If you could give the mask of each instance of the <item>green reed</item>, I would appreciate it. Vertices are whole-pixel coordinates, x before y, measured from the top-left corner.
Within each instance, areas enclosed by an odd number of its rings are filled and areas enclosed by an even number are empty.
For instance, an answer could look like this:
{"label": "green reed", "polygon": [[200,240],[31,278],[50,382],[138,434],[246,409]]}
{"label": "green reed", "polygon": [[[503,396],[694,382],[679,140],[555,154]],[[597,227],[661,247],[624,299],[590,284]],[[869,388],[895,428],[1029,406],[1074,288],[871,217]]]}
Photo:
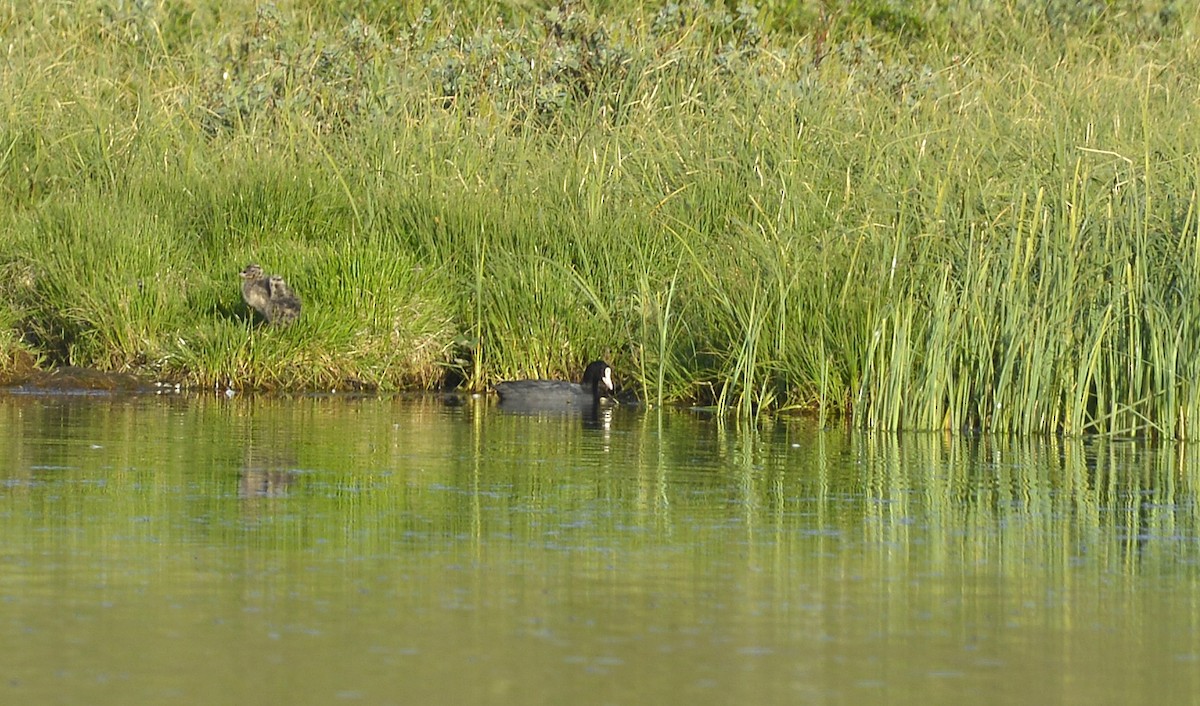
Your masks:
{"label": "green reed", "polygon": [[[514,375],[573,376],[593,357],[609,358],[625,387],[658,404],[685,400],[749,418],[770,410],[803,409],[878,428],[1134,434],[1187,438],[1197,410],[1197,140],[1189,91],[1196,87],[1195,13],[1171,3],[1121,15],[1076,2],[1047,13],[1018,0],[922,13],[855,5],[838,14],[790,13],[786,2],[731,13],[696,2],[641,9],[619,5],[602,17],[575,3],[544,10],[509,9],[504,24],[478,14],[336,13],[336,2],[305,16],[284,8],[144,5],[95,1],[82,16],[2,11],[13,48],[0,76],[7,114],[0,126],[0,312],[2,360],[24,350],[47,361],[144,372],[193,385],[276,388],[429,388],[451,380],[475,390]],[[240,303],[236,271],[252,260],[286,276],[305,300],[304,316],[286,330],[258,325]]]}

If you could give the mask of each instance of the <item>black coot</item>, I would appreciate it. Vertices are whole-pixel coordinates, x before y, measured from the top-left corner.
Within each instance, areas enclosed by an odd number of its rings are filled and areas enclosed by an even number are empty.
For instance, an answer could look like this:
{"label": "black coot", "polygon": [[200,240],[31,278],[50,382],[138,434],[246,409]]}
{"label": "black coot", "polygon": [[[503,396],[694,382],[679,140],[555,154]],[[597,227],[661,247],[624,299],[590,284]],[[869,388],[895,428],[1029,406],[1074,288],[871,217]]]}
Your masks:
{"label": "black coot", "polygon": [[613,391],[612,371],[609,365],[602,361],[594,361],[587,366],[580,383],[552,380],[524,380],[503,382],[496,384],[495,389],[503,404],[536,407],[560,406],[569,407],[595,406],[605,396]]}

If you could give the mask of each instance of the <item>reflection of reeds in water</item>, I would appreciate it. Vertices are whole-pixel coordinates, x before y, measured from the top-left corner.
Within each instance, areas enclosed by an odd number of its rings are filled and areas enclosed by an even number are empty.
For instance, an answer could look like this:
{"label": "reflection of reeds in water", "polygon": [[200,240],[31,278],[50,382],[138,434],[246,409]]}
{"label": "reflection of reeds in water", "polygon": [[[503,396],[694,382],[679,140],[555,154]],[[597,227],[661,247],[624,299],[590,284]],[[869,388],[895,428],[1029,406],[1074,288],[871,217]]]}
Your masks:
{"label": "reflection of reeds in water", "polygon": [[239,497],[245,498],[260,497],[283,497],[287,495],[288,489],[295,479],[295,473],[284,469],[259,468],[243,468],[239,485]]}
{"label": "reflection of reeds in water", "polygon": [[[880,542],[908,545],[917,540],[940,547],[941,561],[997,562],[996,571],[1021,575],[1030,556],[1065,566],[1085,560],[1101,571],[1137,572],[1148,562],[1161,568],[1200,560],[1196,548],[1179,540],[1200,533],[1196,512],[1198,478],[1186,465],[1187,446],[1152,448],[1137,442],[1058,440],[1047,441],[985,436],[854,434],[855,457],[864,460],[858,493],[879,501],[864,504],[867,535]],[[905,518],[924,518],[916,528]],[[952,560],[958,550],[968,553]]]}
{"label": "reflection of reeds in water", "polygon": [[[610,433],[575,418],[526,419],[475,400],[449,414],[438,401],[179,399],[168,405],[88,400],[59,401],[20,396],[0,399],[0,457],[8,459],[8,492],[62,494],[71,499],[102,494],[109,499],[99,538],[146,512],[147,497],[166,494],[159,522],[201,509],[224,520],[204,529],[238,540],[237,517],[253,519],[302,507],[306,531],[285,523],[263,528],[262,541],[320,547],[320,551],[386,554],[407,537],[472,537],[523,556],[544,533],[548,516],[569,523],[602,506],[578,540],[612,547],[615,554],[597,553],[597,563],[624,562],[613,575],[634,571],[639,547],[678,541],[736,541],[814,576],[896,575],[949,576],[965,570],[1006,580],[1080,571],[1098,582],[1119,575],[1194,575],[1200,560],[1199,469],[1188,446],[1151,447],[1140,442],[1017,439],[980,435],[862,433],[846,429],[819,432],[779,416],[756,425],[720,423],[666,410],[642,416],[619,407],[595,421]],[[35,531],[30,518],[18,513],[0,517],[0,534]],[[344,533],[347,516],[371,522],[371,532]],[[181,426],[202,431],[171,443],[139,444],[138,439],[175,439]],[[183,483],[200,483],[198,498],[164,492]],[[81,482],[103,472],[104,483]],[[106,469],[142,469],[109,474]]]}
{"label": "reflection of reeds in water", "polygon": [[247,446],[244,455],[244,460],[240,473],[238,495],[244,499],[285,497],[295,478],[295,473],[291,469],[295,467],[295,460],[291,453],[274,450],[264,450],[252,444]]}
{"label": "reflection of reeds in water", "polygon": [[[1167,574],[1200,564],[1200,549],[1192,539],[1200,534],[1200,472],[1187,460],[1191,451],[1187,445],[1156,446],[1133,441],[1016,438],[984,435],[863,433],[851,430],[812,433],[802,424],[777,420],[759,425],[714,424],[698,428],[701,436],[663,459],[659,475],[668,479],[693,462],[695,443],[705,443],[736,483],[743,525],[755,536],[771,536],[797,552],[807,542],[790,538],[792,532],[827,535],[831,554],[818,562],[824,571],[842,575],[918,573],[945,576],[968,571],[1011,580],[1043,575],[1047,566],[1071,572],[1081,565],[1094,577],[1150,573]],[[667,486],[664,507],[678,514],[684,498]],[[847,546],[868,548],[865,552],[841,552]]]}

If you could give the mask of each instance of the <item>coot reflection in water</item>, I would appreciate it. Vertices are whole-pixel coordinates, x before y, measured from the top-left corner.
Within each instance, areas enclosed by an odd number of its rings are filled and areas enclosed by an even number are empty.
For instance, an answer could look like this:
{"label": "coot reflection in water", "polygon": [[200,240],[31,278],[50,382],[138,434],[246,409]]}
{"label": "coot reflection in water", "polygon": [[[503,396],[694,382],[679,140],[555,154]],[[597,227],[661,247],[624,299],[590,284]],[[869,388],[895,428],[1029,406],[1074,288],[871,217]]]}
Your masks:
{"label": "coot reflection in water", "polygon": [[579,418],[584,428],[604,428],[611,420],[610,396],[614,389],[611,367],[603,361],[593,361],[585,370],[580,383],[554,380],[517,380],[498,383],[495,388],[500,400],[498,408],[505,413],[532,416],[546,416]]}

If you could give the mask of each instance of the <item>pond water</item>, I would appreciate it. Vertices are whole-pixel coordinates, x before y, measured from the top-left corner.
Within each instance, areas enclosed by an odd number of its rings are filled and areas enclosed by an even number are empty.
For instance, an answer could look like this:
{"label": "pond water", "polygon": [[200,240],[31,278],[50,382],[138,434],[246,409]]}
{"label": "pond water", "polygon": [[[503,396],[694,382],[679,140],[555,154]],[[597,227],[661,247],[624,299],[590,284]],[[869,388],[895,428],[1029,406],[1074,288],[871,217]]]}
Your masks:
{"label": "pond water", "polygon": [[484,399],[449,406],[439,399],[137,397],[8,395],[0,404],[0,704],[248,703],[496,704],[1193,703],[1200,701],[1200,530],[1196,449],[1128,441],[1041,441],[934,435],[867,434],[788,420],[747,428],[684,411],[644,412],[622,407],[596,418],[507,414]]}

